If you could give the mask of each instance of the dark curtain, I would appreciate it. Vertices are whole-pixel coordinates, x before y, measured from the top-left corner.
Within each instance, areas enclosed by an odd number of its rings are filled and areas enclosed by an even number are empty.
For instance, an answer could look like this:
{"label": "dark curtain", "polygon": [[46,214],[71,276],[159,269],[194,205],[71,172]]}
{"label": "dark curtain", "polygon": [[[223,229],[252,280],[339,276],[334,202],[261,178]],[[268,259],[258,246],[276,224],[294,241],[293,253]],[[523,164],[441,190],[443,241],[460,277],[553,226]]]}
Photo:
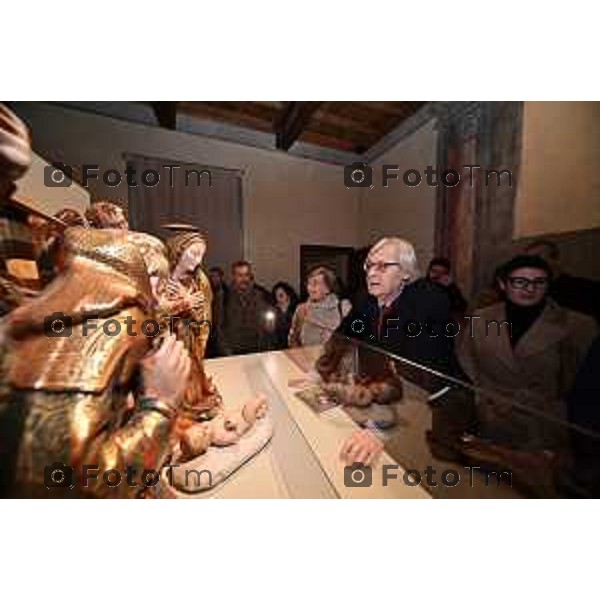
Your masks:
{"label": "dark curtain", "polygon": [[[129,224],[132,229],[149,233],[165,239],[170,233],[162,228],[167,223],[188,223],[194,225],[208,237],[208,248],[204,262],[207,267],[220,266],[226,270],[231,263],[243,257],[242,186],[241,172],[203,165],[181,163],[164,159],[134,155],[125,155],[127,167],[135,169],[138,187],[129,187]],[[142,173],[147,170],[155,170],[161,175],[158,185],[151,186],[141,185]],[[167,165],[181,167],[168,170]]]}

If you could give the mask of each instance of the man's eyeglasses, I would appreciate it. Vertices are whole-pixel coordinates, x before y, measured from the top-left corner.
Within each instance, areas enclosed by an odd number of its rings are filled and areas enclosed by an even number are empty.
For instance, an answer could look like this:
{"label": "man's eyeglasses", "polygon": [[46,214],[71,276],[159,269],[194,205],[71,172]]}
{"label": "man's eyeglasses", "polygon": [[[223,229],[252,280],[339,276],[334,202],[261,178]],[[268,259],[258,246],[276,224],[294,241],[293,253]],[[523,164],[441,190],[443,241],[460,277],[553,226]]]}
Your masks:
{"label": "man's eyeglasses", "polygon": [[509,277],[508,280],[511,286],[516,289],[525,289],[530,287],[534,289],[547,287],[548,283],[548,278],[542,278],[530,279],[523,277]]}
{"label": "man's eyeglasses", "polygon": [[400,262],[377,262],[365,261],[363,265],[364,270],[367,274],[371,269],[375,269],[378,272],[382,272],[387,271],[387,269],[393,266],[401,266]]}

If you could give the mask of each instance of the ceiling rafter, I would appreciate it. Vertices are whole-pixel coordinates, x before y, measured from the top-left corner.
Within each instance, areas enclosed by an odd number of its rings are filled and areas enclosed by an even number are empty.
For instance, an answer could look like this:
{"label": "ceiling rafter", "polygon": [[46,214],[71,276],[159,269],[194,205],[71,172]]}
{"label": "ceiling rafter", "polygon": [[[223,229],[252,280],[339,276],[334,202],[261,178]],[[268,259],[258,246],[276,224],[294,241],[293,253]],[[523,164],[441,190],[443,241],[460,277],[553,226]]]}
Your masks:
{"label": "ceiling rafter", "polygon": [[159,102],[151,102],[152,106],[159,125],[162,127],[173,130],[177,130],[177,102],[171,102],[161,101]]}
{"label": "ceiling rafter", "polygon": [[365,152],[406,119],[416,112],[426,102],[406,101],[366,101],[362,102],[326,101],[183,101],[179,102],[150,102],[160,126],[176,130],[177,114],[184,114],[207,121],[224,123],[273,135],[275,146],[282,150],[289,150],[297,140],[323,147],[360,154]]}
{"label": "ceiling rafter", "polygon": [[274,124],[276,139],[276,148],[287,151],[299,137],[310,121],[316,111],[323,103],[314,101],[300,102],[289,102],[284,108],[281,114],[277,119]]}

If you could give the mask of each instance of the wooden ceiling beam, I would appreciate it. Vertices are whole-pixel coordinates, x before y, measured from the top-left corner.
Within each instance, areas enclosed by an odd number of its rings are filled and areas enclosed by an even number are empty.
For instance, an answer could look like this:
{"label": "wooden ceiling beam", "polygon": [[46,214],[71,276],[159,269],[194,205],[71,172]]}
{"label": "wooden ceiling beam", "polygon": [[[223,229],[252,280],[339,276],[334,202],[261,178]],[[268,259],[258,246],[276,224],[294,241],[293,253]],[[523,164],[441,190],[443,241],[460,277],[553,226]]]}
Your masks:
{"label": "wooden ceiling beam", "polygon": [[287,151],[300,136],[309,123],[317,109],[321,106],[322,102],[302,102],[296,101],[288,103],[275,123],[276,145],[277,148]]}
{"label": "wooden ceiling beam", "polygon": [[252,128],[262,131],[273,132],[273,123],[274,115],[278,113],[274,110],[264,110],[264,107],[249,106],[254,103],[239,103],[244,106],[233,106],[237,103],[217,102],[184,102],[181,107],[181,111],[196,117],[219,121],[228,123],[243,127]]}
{"label": "wooden ceiling beam", "polygon": [[397,118],[397,116],[382,112],[368,105],[368,102],[347,102],[345,103],[339,103],[335,108],[336,116],[357,121],[375,130],[375,132],[380,133],[387,130],[390,120]]}
{"label": "wooden ceiling beam", "polygon": [[365,101],[364,104],[379,112],[392,116],[405,118],[420,108],[426,102],[414,101],[404,101],[400,102],[384,101]]}
{"label": "wooden ceiling beam", "polygon": [[368,146],[374,140],[379,138],[383,133],[376,131],[365,133],[356,130],[349,127],[343,127],[331,124],[323,120],[317,121],[315,119],[305,131],[318,133],[333,138],[337,138],[344,141],[348,141],[358,146]]}
{"label": "wooden ceiling beam", "polygon": [[268,133],[275,133],[276,148],[287,150],[298,140],[336,149],[360,153],[369,148],[400,122],[418,110],[425,102],[396,102],[374,101],[348,102],[291,102],[269,101],[181,101],[177,102],[151,102],[158,124],[169,129],[176,129],[177,115],[184,113],[197,118],[225,123]]}
{"label": "wooden ceiling beam", "polygon": [[313,144],[319,146],[349,152],[360,153],[360,146],[354,141],[331,136],[313,131],[305,130],[299,138],[300,141]]}
{"label": "wooden ceiling beam", "polygon": [[162,102],[151,102],[152,106],[159,125],[167,129],[176,130],[177,128],[177,102]]}
{"label": "wooden ceiling beam", "polygon": [[281,110],[277,107],[269,106],[259,102],[245,101],[212,101],[200,103],[209,107],[242,114],[260,119],[267,120],[272,122],[274,118]]}
{"label": "wooden ceiling beam", "polygon": [[314,122],[318,122],[351,130],[355,132],[367,135],[377,135],[381,132],[370,123],[346,114],[341,114],[337,112],[336,108],[328,106],[326,110],[320,109],[314,114]]}

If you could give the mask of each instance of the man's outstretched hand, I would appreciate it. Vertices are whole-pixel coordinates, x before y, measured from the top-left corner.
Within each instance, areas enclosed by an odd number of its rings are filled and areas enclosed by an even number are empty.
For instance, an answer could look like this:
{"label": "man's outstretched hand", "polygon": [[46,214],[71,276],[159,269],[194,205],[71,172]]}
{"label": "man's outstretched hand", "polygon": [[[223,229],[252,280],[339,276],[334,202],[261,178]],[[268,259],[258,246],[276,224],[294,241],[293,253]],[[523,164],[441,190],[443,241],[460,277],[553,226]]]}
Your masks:
{"label": "man's outstretched hand", "polygon": [[361,429],[353,433],[343,444],[340,455],[341,460],[347,465],[351,465],[356,462],[360,462],[366,465],[370,465],[380,453],[383,449],[384,445],[382,441],[372,432],[366,429]]}

